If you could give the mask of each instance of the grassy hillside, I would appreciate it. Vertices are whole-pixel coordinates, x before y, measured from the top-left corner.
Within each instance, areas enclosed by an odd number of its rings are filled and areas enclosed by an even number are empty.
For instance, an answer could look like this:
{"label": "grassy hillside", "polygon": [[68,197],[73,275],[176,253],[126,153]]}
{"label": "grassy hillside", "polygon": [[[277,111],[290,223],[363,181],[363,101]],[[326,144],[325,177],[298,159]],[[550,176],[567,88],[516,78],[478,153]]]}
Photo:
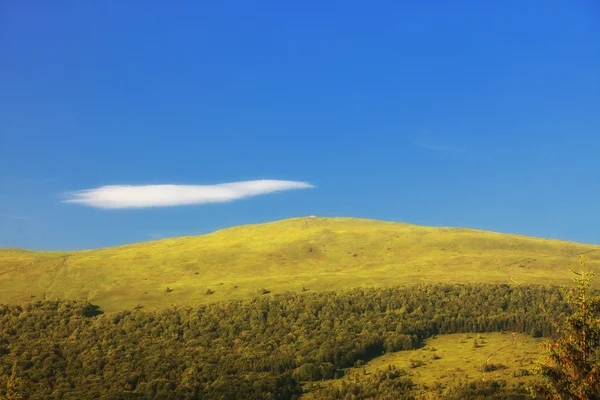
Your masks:
{"label": "grassy hillside", "polygon": [[[341,385],[343,381],[350,382],[363,376],[386,370],[389,364],[409,371],[420,395],[426,398],[437,398],[438,391],[443,393],[446,388],[471,382],[498,380],[505,380],[509,386],[520,387],[533,378],[535,365],[543,356],[542,339],[535,339],[523,334],[494,332],[482,334],[455,334],[441,335],[427,340],[425,347],[415,350],[394,352],[375,358],[361,367],[347,369],[343,379],[324,381],[320,386]],[[319,390],[307,394],[302,398],[311,399]],[[477,340],[478,346],[474,347],[474,340]],[[482,367],[487,364],[487,371]]]}
{"label": "grassy hillside", "polygon": [[106,311],[124,310],[139,305],[151,309],[177,304],[194,304],[257,296],[262,287],[274,293],[307,289],[313,291],[333,290],[350,287],[442,282],[450,283],[475,282],[522,284],[527,283],[571,284],[571,275],[568,269],[577,264],[577,254],[587,253],[590,269],[599,270],[600,263],[600,246],[595,246],[464,229],[424,227],[406,224],[357,219],[308,217],[263,224],[236,227],[201,236],[176,238],[103,249],[72,252],[38,252],[0,248],[0,303],[22,302],[31,299],[83,299],[98,304]]}

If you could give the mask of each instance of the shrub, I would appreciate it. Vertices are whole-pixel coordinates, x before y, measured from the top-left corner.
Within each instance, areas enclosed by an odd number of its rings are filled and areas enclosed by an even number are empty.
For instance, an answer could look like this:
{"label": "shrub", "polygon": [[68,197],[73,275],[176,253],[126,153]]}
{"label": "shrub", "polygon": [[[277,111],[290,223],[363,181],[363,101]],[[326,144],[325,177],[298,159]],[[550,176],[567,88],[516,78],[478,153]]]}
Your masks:
{"label": "shrub", "polygon": [[530,376],[531,374],[529,370],[520,368],[519,370],[513,372],[513,377],[517,377]]}
{"label": "shrub", "polygon": [[502,369],[506,369],[507,367],[506,365],[500,364],[487,363],[482,367],[482,371],[485,372],[490,372]]}
{"label": "shrub", "polygon": [[409,362],[410,369],[411,368],[417,368],[421,366],[425,365],[425,362],[421,360],[410,359]]}

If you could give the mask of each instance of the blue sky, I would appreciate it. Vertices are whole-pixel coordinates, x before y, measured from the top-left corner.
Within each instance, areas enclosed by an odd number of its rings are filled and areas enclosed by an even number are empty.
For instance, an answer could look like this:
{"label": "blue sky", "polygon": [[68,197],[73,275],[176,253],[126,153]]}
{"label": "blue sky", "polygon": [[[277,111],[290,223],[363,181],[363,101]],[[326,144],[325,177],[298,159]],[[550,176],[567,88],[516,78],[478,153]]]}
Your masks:
{"label": "blue sky", "polygon": [[[467,1],[361,2],[347,1],[91,2],[62,0],[57,2],[4,0],[0,6],[0,247],[43,249],[94,248],[172,236],[200,234],[230,226],[311,215],[362,217],[437,226],[458,226],[600,244],[600,7],[595,0]],[[110,209],[63,201],[86,189],[107,190],[104,185],[211,185],[260,180],[305,182],[315,186],[220,202],[164,207]],[[187,188],[201,193],[212,188]]]}

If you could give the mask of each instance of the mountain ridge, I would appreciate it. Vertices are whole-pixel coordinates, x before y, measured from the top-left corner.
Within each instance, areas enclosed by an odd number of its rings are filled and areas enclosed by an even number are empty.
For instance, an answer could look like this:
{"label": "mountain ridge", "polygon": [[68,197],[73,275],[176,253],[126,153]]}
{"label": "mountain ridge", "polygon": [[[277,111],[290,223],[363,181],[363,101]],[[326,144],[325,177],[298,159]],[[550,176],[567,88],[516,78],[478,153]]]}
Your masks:
{"label": "mountain ridge", "polygon": [[40,250],[16,247],[0,247],[0,251],[19,251],[37,253],[47,253],[56,254],[85,252],[141,245],[177,239],[195,238],[200,237],[217,234],[226,231],[249,227],[260,226],[265,226],[282,222],[301,221],[313,219],[320,220],[338,220],[361,221],[410,226],[422,228],[445,229],[460,231],[481,232],[531,239],[537,239],[547,241],[552,241],[571,244],[597,247],[600,251],[600,244],[589,243],[585,243],[569,240],[513,233],[495,231],[482,229],[452,226],[437,226],[423,225],[394,221],[389,221],[369,218],[347,217],[330,217],[310,215],[311,216],[289,218],[265,222],[236,225],[218,229],[207,233],[190,235],[172,236],[156,239],[95,248],[68,250]]}
{"label": "mountain ridge", "polygon": [[588,264],[594,271],[600,268],[600,246],[462,228],[421,226],[403,223],[351,218],[335,218],[310,216],[227,228],[199,236],[185,236],[97,249],[50,252],[0,248],[0,303],[59,298],[87,300],[111,311],[141,306],[154,309],[172,305],[187,305],[253,297],[268,292],[315,290],[336,290],[361,286],[384,286],[420,283],[456,283],[469,282],[518,284],[533,283],[568,285],[571,281],[569,267],[575,266],[579,254],[588,254]]}

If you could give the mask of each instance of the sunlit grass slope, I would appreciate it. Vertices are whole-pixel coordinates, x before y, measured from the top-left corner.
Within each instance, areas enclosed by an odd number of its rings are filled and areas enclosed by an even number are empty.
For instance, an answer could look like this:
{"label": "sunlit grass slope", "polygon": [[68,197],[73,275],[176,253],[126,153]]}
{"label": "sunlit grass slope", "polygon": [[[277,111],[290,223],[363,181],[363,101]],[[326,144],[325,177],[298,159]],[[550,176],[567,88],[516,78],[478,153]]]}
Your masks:
{"label": "sunlit grass slope", "polygon": [[[505,380],[509,386],[523,385],[535,377],[535,366],[542,357],[545,351],[542,346],[544,339],[535,339],[527,335],[497,332],[481,334],[457,334],[441,335],[427,340],[425,347],[415,350],[390,353],[374,359],[361,367],[348,369],[343,379],[326,381],[321,385],[341,385],[343,380],[352,381],[355,377],[376,372],[378,370],[383,371],[390,365],[405,369],[410,372],[420,397],[434,399],[438,390],[459,384],[487,380]],[[485,372],[483,367],[487,364],[494,367]],[[313,396],[309,393],[302,398],[309,399]],[[473,345],[477,340],[477,348]]]}
{"label": "sunlit grass slope", "polygon": [[131,308],[138,305],[148,308],[202,303],[257,296],[259,289],[266,289],[274,293],[306,289],[320,291],[351,287],[440,282],[537,283],[571,284],[569,268],[576,265],[578,254],[587,253],[589,267],[598,270],[600,263],[600,246],[595,246],[464,229],[424,227],[406,224],[347,218],[306,217],[263,224],[236,227],[201,236],[176,238],[103,249],[72,252],[38,252],[0,248],[0,302],[20,302],[32,299],[52,299],[61,298],[86,299],[109,311]]}

